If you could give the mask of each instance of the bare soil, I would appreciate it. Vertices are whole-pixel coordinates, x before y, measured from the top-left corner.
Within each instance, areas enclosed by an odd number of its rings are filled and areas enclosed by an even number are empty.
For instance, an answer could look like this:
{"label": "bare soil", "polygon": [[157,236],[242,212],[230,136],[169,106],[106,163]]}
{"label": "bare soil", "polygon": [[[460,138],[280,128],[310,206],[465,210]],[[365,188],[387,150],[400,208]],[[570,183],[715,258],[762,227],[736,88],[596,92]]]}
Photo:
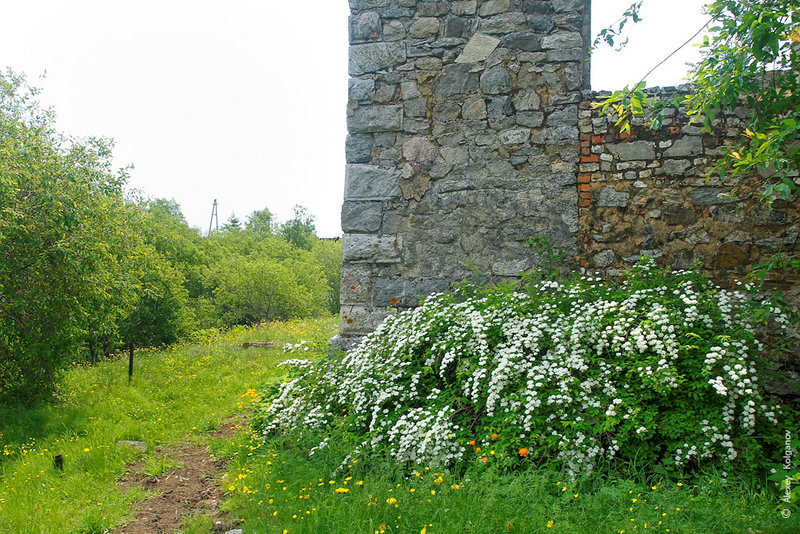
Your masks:
{"label": "bare soil", "polygon": [[[156,453],[167,456],[170,460],[177,463],[178,467],[159,476],[149,476],[143,473],[145,462],[141,460],[130,465],[127,475],[120,480],[119,487],[124,492],[137,487],[155,491],[154,495],[134,504],[134,520],[114,530],[111,534],[171,534],[182,527],[185,519],[201,516],[209,516],[215,524],[214,530],[223,532],[235,528],[237,522],[229,522],[219,514],[219,505],[223,496],[220,486],[219,479],[226,466],[226,461],[212,459],[203,445],[186,443],[172,447],[156,449]],[[216,438],[229,437],[241,428],[241,420],[235,419],[225,423],[211,435]]]}

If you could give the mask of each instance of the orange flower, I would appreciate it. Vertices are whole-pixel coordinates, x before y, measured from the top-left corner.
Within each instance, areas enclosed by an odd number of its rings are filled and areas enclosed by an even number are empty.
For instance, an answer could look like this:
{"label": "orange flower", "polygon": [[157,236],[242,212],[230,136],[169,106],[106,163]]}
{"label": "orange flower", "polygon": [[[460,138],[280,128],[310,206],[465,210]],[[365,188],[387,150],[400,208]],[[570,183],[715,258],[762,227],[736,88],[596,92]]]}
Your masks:
{"label": "orange flower", "polygon": [[493,433],[492,435],[491,433],[491,439],[493,439],[493,440],[498,438],[498,435]]}
{"label": "orange flower", "polygon": [[481,458],[483,462],[488,462],[488,457],[486,456],[484,456]]}
{"label": "orange flower", "polygon": [[472,440],[468,442],[469,445],[474,446],[476,443],[476,441],[474,440]]}
{"label": "orange flower", "polygon": [[529,451],[528,449],[523,447],[524,448],[520,448],[518,452],[519,452],[519,456],[524,457],[528,455]]}

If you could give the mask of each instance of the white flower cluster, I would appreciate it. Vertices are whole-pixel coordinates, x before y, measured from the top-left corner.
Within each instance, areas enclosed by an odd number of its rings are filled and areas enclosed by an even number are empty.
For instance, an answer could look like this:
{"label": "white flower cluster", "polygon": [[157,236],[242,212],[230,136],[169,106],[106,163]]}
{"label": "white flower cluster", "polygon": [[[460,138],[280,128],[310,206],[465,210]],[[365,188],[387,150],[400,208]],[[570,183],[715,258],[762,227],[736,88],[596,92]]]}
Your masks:
{"label": "white flower cluster", "polygon": [[303,340],[295,344],[287,343],[283,345],[283,352],[306,352],[312,349],[311,342],[307,340]]}
{"label": "white flower cluster", "polygon": [[[694,284],[687,273],[676,273],[679,289],[652,287],[613,293],[591,279],[579,283],[540,282],[525,294],[505,294],[502,299],[469,298],[460,302],[445,295],[432,295],[418,308],[390,317],[355,349],[341,359],[314,364],[291,362],[306,374],[285,382],[267,409],[265,431],[323,429],[342,414],[354,432],[366,436],[362,449],[384,452],[400,462],[447,466],[473,452],[464,447],[483,418],[504,424],[520,446],[562,459],[572,474],[589,472],[600,457],[613,458],[626,443],[660,438],[678,465],[710,458],[734,459],[737,455],[732,436],[752,434],[759,416],[776,425],[773,407],[766,406],[759,392],[754,359],[760,347],[743,324],[740,310],[744,295]],[[674,399],[685,398],[688,391],[698,400],[689,415],[673,405]],[[672,428],[676,416],[687,418],[679,432]],[[706,340],[709,331],[725,333]],[[636,275],[648,272],[645,265]]]}

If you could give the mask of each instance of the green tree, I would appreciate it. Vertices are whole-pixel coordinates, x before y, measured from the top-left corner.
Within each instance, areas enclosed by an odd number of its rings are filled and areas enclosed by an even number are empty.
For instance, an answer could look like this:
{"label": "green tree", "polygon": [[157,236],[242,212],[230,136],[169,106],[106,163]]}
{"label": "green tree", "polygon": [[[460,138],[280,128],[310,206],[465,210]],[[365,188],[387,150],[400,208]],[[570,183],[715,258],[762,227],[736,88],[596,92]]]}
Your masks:
{"label": "green tree", "polygon": [[274,228],[274,215],[266,208],[255,211],[250,214],[246,222],[245,229],[251,233],[262,238],[273,235]]}
{"label": "green tree", "polygon": [[[696,91],[671,104],[685,104],[692,116],[703,119],[708,128],[721,110],[732,110],[745,104],[752,112],[747,128],[737,144],[729,149],[718,165],[719,172],[738,174],[759,170],[762,177],[762,193],[768,203],[777,198],[788,200],[795,196],[800,185],[800,143],[797,136],[800,116],[800,5],[794,0],[717,0],[706,3],[709,33],[701,46],[702,59],[689,74],[688,79]],[[629,131],[631,116],[645,114],[648,107],[652,110],[649,119],[655,128],[659,125],[663,106],[650,106],[643,89],[646,82],[644,78],[639,84],[613,93],[602,105],[618,114],[618,125]],[[605,28],[596,39],[595,45],[602,41],[612,45],[619,39],[625,20],[639,21],[638,10],[644,0],[640,0],[630,7],[617,27]]]}
{"label": "green tree", "polygon": [[121,195],[126,173],[110,171],[111,142],[94,139],[79,141],[66,139],[53,129],[53,112],[40,109],[36,100],[37,91],[28,87],[23,77],[10,72],[0,75],[0,252],[0,393],[31,398],[47,386],[54,387],[58,371],[99,333],[112,335],[118,320],[127,314],[134,304],[137,280],[131,274],[128,262],[137,241],[124,225],[129,208]]}
{"label": "green tree", "polygon": [[308,213],[308,210],[304,207],[296,204],[293,209],[294,213],[294,217],[281,225],[281,235],[290,243],[299,248],[306,250],[311,250],[315,236],[314,216]]}

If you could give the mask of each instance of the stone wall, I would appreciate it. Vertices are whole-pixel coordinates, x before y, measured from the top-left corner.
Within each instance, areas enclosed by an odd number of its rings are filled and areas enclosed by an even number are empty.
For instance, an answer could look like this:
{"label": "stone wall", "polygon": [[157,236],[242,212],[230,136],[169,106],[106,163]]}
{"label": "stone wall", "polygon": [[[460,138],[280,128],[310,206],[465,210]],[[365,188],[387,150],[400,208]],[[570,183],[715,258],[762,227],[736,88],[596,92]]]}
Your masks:
{"label": "stone wall", "polygon": [[574,259],[578,253],[578,207],[577,174],[580,156],[578,115],[583,89],[588,87],[589,0],[474,0],[441,2],[410,0],[350,0],[349,98],[347,111],[346,182],[342,212],[343,252],[341,336],[360,336],[370,331],[384,318],[387,307],[414,307],[419,296],[448,289],[453,281],[469,277],[471,269],[495,279],[518,275],[538,262],[524,238],[542,233]]}
{"label": "stone wall", "polygon": [[[714,167],[726,147],[740,141],[748,111],[744,108],[716,118],[711,132],[704,132],[698,123],[691,123],[684,108],[667,108],[663,127],[654,132],[637,120],[630,135],[621,135],[610,119],[590,105],[602,97],[588,92],[580,110],[581,165],[578,177],[580,202],[580,263],[590,269],[613,275],[645,254],[675,268],[690,268],[699,260],[708,273],[718,279],[741,275],[764,258],[776,252],[798,252],[798,207],[778,200],[769,210],[760,200],[758,189],[760,176],[720,178]],[[650,98],[668,100],[676,89],[649,89]]]}

